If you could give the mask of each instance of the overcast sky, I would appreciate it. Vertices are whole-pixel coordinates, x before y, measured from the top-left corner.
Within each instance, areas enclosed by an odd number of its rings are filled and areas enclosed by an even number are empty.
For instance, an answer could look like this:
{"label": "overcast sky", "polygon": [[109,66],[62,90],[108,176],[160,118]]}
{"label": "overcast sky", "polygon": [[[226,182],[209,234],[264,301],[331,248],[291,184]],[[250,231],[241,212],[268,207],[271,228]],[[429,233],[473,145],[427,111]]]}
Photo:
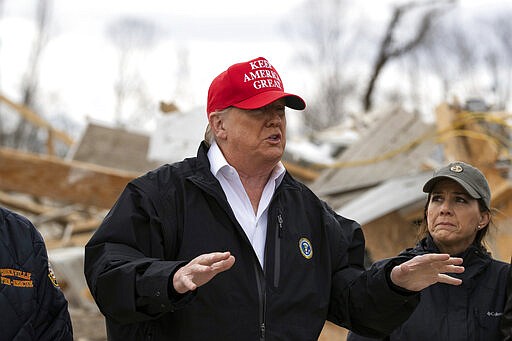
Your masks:
{"label": "overcast sky", "polygon": [[[108,24],[121,17],[138,17],[153,22],[159,31],[159,40],[146,54],[142,72],[150,91],[160,100],[172,100],[176,89],[176,78],[181,76],[177,70],[177,50],[187,50],[189,57],[189,72],[186,93],[179,94],[189,98],[183,105],[204,104],[207,88],[210,81],[232,63],[265,55],[274,64],[285,80],[286,71],[282,65],[286,65],[290,49],[282,38],[279,26],[284,15],[300,4],[301,0],[261,0],[251,4],[241,1],[222,0],[210,1],[173,1],[67,0],[53,0],[50,39],[45,49],[41,67],[41,90],[60,104],[63,110],[70,111],[74,115],[108,119],[113,110],[113,82],[116,72],[116,55],[105,33]],[[21,76],[26,68],[34,30],[33,20],[36,0],[4,0],[3,14],[0,23],[0,84],[2,91],[18,101]]]}
{"label": "overcast sky", "polygon": [[[185,110],[193,106],[205,104],[207,89],[212,79],[231,64],[261,56],[267,57],[274,65],[283,79],[286,90],[307,97],[307,80],[300,77],[293,63],[293,54],[300,46],[289,44],[289,37],[284,36],[281,26],[286,16],[297,15],[296,9],[304,0],[262,0],[251,2],[236,0],[86,0],[52,0],[50,40],[45,49],[40,68],[41,93],[59,110],[80,119],[86,116],[111,122],[114,109],[113,84],[116,74],[116,54],[105,33],[108,24],[121,17],[139,17],[155,24],[159,31],[159,40],[147,53],[141,70],[148,88],[156,101],[182,99],[180,103]],[[25,71],[34,31],[34,16],[37,0],[3,0],[3,9],[0,21],[0,90],[16,101],[20,101],[19,92],[22,76]],[[384,4],[390,0],[354,0],[376,20],[386,14]],[[189,75],[186,82],[177,80],[182,76],[178,71],[177,53],[180,49],[188,52]],[[478,6],[490,6],[497,1],[463,0],[464,4]],[[180,94],[175,91],[178,85],[183,87]]]}

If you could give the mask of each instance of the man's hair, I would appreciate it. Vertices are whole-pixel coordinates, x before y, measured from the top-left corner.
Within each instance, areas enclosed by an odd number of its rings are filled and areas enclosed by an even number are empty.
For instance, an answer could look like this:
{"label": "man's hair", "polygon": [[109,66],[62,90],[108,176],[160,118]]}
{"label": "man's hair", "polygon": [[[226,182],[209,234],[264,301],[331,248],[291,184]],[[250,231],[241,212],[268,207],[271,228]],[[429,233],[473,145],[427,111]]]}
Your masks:
{"label": "man's hair", "polygon": [[[209,123],[208,122],[205,132],[204,137],[204,141],[207,145],[209,147],[215,140],[215,135]],[[215,111],[215,114],[221,115],[225,115],[232,107],[229,107],[222,110]]]}

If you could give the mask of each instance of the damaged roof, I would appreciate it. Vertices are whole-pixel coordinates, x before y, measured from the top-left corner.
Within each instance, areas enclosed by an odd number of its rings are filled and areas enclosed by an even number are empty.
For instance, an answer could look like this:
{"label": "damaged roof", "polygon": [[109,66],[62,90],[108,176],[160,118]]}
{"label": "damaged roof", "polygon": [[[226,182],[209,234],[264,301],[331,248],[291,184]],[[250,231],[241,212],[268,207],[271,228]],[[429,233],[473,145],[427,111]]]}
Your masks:
{"label": "damaged roof", "polygon": [[[417,174],[429,169],[426,165],[427,160],[431,159],[438,148],[433,138],[436,131],[435,125],[426,123],[417,115],[401,110],[395,110],[384,115],[356,142],[346,149],[335,162],[334,166],[322,172],[316,181],[311,184],[311,189],[318,195],[325,198],[335,209],[341,206],[345,201],[342,197],[348,197],[352,200],[369,189],[389,179]],[[333,205],[334,201],[338,205]]]}

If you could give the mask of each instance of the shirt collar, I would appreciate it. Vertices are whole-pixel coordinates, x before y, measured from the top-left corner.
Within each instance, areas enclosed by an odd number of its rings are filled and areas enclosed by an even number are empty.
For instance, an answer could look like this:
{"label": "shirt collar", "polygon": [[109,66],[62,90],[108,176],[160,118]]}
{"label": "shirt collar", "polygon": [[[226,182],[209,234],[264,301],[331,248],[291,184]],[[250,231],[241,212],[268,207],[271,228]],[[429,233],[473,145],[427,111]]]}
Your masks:
{"label": "shirt collar", "polygon": [[213,175],[216,176],[221,169],[227,167],[231,167],[227,162],[216,142],[214,141],[211,145],[208,151],[207,155],[210,162],[210,170]]}
{"label": "shirt collar", "polygon": [[[212,174],[216,177],[219,172],[224,169],[232,169],[236,171],[236,169],[230,165],[225,158],[222,152],[215,141],[211,145],[207,154],[210,164],[210,170]],[[284,177],[286,170],[282,162],[280,160],[274,168],[270,177],[269,181],[275,180],[276,184],[276,189],[280,184]]]}

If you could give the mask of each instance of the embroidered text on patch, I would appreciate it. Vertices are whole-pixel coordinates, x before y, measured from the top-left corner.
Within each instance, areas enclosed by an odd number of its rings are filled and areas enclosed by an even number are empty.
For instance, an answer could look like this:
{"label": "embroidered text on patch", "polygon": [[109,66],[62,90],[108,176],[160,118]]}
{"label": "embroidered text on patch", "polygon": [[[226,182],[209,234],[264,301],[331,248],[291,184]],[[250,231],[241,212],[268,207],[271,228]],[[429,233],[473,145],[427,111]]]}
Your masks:
{"label": "embroidered text on patch", "polygon": [[18,270],[6,268],[0,268],[0,284],[18,287],[33,288],[33,282],[31,279],[32,274],[29,272]]}

